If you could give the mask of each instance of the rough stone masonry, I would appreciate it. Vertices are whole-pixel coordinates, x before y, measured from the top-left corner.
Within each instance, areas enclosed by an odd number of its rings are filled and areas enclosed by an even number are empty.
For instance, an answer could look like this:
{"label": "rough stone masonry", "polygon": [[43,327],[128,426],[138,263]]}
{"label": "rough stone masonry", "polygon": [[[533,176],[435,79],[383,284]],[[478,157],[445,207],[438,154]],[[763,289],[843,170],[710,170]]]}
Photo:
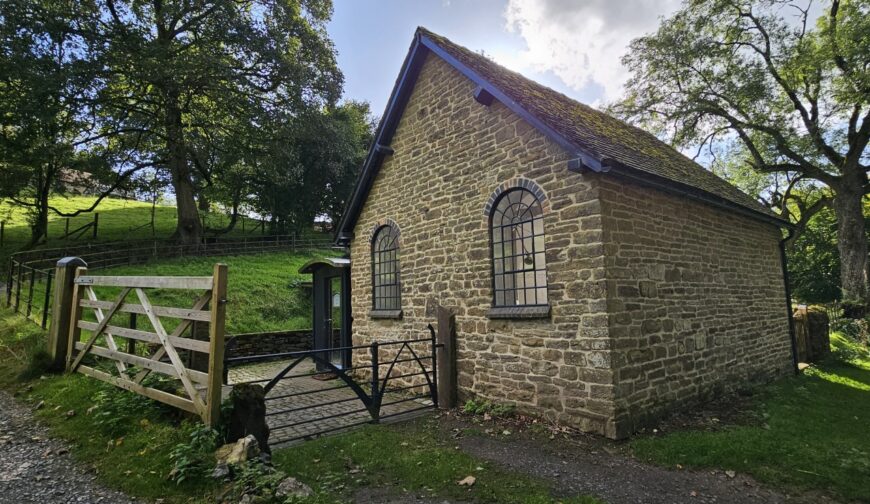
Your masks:
{"label": "rough stone masonry", "polygon": [[[519,410],[614,438],[623,437],[671,410],[756,382],[787,374],[791,364],[788,324],[778,250],[779,230],[773,225],[602,174],[567,172],[568,154],[497,100],[487,107],[472,98],[476,86],[435,54],[428,54],[391,143],[394,153],[384,160],[358,218],[350,248],[352,271],[353,344],[425,336],[426,324],[435,323],[434,307],[443,304],[456,312],[460,400],[473,397],[515,404]],[[489,221],[484,209],[496,189],[521,185],[525,180],[542,189],[550,316],[531,319],[498,319],[487,317],[492,304]],[[371,235],[378,226],[391,220],[400,228],[401,319],[371,318]],[[368,361],[367,353],[354,355],[356,365]]]}

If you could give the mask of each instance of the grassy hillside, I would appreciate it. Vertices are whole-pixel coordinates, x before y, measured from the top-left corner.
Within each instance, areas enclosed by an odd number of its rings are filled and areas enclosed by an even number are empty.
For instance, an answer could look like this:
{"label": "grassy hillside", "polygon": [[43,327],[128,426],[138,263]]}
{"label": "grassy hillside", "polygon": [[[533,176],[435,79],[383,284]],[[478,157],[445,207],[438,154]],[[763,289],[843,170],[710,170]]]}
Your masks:
{"label": "grassy hillside", "polygon": [[[200,276],[212,275],[213,265],[220,262],[228,265],[227,333],[234,334],[302,329],[311,328],[311,291],[302,284],[311,281],[310,275],[300,275],[297,270],[305,263],[313,258],[338,254],[334,249],[308,252],[281,251],[250,255],[191,257],[157,261],[146,264],[95,270],[94,275]],[[180,290],[153,290],[148,292],[155,304],[165,306],[190,307],[203,292]],[[38,323],[42,312],[45,284],[36,283],[32,319]],[[119,294],[119,289],[102,287],[94,289],[101,300],[112,300]],[[142,316],[137,322],[140,329],[149,330],[150,326]],[[167,319],[162,321],[169,331],[177,324],[177,320]],[[126,315],[119,315],[116,324],[124,325]],[[135,294],[131,294],[127,300],[135,300]],[[2,300],[5,306],[5,295]]]}
{"label": "grassy hillside", "polygon": [[[309,253],[278,252],[250,255],[181,258],[141,265],[120,267],[94,272],[99,275],[211,276],[214,264],[220,262],[228,265],[227,333],[232,334],[311,328],[311,307],[310,290],[302,287],[303,282],[311,281],[310,275],[300,275],[297,270],[306,262],[317,256],[334,255],[332,250]],[[166,306],[190,307],[201,292],[171,290],[153,291],[154,302]],[[119,291],[104,287],[97,292],[101,299],[111,299]]]}
{"label": "grassy hillside", "polygon": [[[169,237],[174,231],[176,226],[176,207],[167,205],[157,205],[155,209],[155,223],[153,231],[150,225],[152,207],[151,203],[111,198],[102,200],[95,212],[99,213],[97,241],[142,240],[156,238],[160,239]],[[30,234],[27,210],[13,205],[7,201],[0,201],[0,221],[6,221],[3,244],[0,248],[0,259],[5,265],[5,260],[8,255],[23,248],[29,240]],[[67,220],[52,213],[49,216],[48,239],[44,247],[58,247],[69,243],[82,244],[92,240],[92,235],[90,230],[77,240],[62,240]],[[50,204],[61,211],[68,212],[89,207],[95,201],[95,197],[85,196],[53,197]],[[73,230],[94,221],[94,213],[86,213],[70,219],[69,230]],[[213,213],[206,216],[206,223],[213,227],[224,227],[230,219],[222,214]],[[229,236],[243,236],[242,225],[240,221]],[[245,227],[248,234],[256,222],[247,220]]]}

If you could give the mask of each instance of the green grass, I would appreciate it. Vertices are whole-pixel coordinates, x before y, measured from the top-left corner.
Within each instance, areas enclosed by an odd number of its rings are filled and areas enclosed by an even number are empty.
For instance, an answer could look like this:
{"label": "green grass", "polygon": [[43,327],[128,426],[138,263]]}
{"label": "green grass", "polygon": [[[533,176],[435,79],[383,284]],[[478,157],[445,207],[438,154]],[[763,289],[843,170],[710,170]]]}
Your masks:
{"label": "green grass", "polygon": [[[324,250],[309,253],[284,251],[250,255],[190,257],[159,261],[143,265],[127,266],[94,271],[94,275],[211,276],[215,263],[221,262],[228,265],[227,332],[231,334],[302,329],[310,329],[312,308],[309,289],[303,289],[301,283],[311,281],[310,275],[300,275],[297,270],[312,258],[335,255],[335,251]],[[155,290],[153,302],[165,306],[190,307],[201,292],[177,290]],[[99,299],[111,299],[119,293],[117,289],[97,289]]]}
{"label": "green grass", "polygon": [[[214,265],[218,262],[228,264],[228,296],[226,330],[228,334],[310,329],[312,312],[310,288],[303,285],[311,281],[311,275],[300,275],[297,270],[312,258],[334,256],[339,252],[332,250],[319,250],[307,252],[280,251],[254,254],[163,259],[144,264],[93,270],[93,275],[208,276],[212,274]],[[163,306],[191,307],[203,291],[156,289],[147,291],[153,303]],[[44,303],[45,283],[38,281],[35,285],[31,319],[39,323]],[[120,289],[99,287],[94,289],[101,300],[111,301],[119,294]],[[139,316],[136,327],[150,331],[150,326],[144,316]],[[177,325],[178,320],[166,319],[162,322],[169,331]],[[115,325],[126,325],[126,315],[118,315]],[[94,321],[91,310],[86,310],[87,320]],[[130,293],[127,299],[136,302],[135,293]],[[24,313],[26,308],[22,305],[19,313]],[[0,300],[5,307],[5,294]],[[26,301],[27,295],[23,290],[22,297]],[[25,282],[25,289],[30,285]]]}
{"label": "green grass", "polygon": [[870,437],[870,355],[867,350],[835,334],[832,340],[834,355],[825,362],[806,370],[801,376],[785,379],[763,389],[757,399],[757,412],[761,419],[760,425],[741,425],[714,432],[684,431],[662,436],[639,438],[632,442],[634,453],[641,459],[672,467],[678,464],[689,467],[728,469],[750,474],[761,481],[779,486],[826,491],[847,499],[870,500]]}
{"label": "green grass", "polygon": [[[150,228],[152,203],[111,198],[107,198],[101,201],[95,212],[99,212],[99,220],[97,240],[102,242],[157,239],[167,239],[175,230],[177,217],[175,206],[158,204],[155,209],[155,222],[154,229]],[[27,209],[15,206],[10,201],[0,201],[0,220],[6,221],[3,245],[0,249],[0,260],[5,266],[7,257],[12,253],[22,249],[29,242],[30,234]],[[50,212],[49,217],[48,238],[43,247],[60,247],[69,244],[84,244],[92,240],[91,230],[87,231],[84,236],[76,240],[61,240],[65,227],[65,218]],[[64,212],[90,207],[96,198],[88,196],[54,196],[49,203]],[[217,228],[225,227],[229,221],[229,217],[219,213],[206,214],[206,225]],[[246,232],[242,231],[241,219],[227,236],[258,235],[260,231],[250,232],[257,221],[246,219]],[[70,219],[69,230],[73,230],[94,220],[93,213],[86,213]]]}
{"label": "green grass", "polygon": [[[48,427],[52,435],[65,439],[72,445],[71,455],[96,473],[102,483],[141,499],[162,499],[165,504],[191,504],[215,502],[229,490],[228,486],[205,476],[210,468],[179,485],[166,480],[172,466],[170,454],[177,445],[188,442],[191,425],[170,408],[81,375],[49,375],[23,382],[17,380],[45,341],[45,334],[23,318],[0,308],[0,387],[19,392],[18,399],[32,405],[44,400],[44,406],[35,413]],[[361,430],[276,451],[274,459],[277,468],[312,486],[316,494],[308,499],[293,501],[299,504],[348,502],[357,490],[388,486],[442,498],[454,498],[482,503],[554,503],[591,504],[599,502],[589,497],[556,499],[545,483],[527,476],[506,471],[456,450],[447,434],[438,432],[429,420],[394,426],[370,426]],[[107,425],[99,410],[87,413],[92,406],[105,407],[98,397],[112,395],[112,423]],[[470,474],[478,479],[472,487],[460,486],[456,483]]]}

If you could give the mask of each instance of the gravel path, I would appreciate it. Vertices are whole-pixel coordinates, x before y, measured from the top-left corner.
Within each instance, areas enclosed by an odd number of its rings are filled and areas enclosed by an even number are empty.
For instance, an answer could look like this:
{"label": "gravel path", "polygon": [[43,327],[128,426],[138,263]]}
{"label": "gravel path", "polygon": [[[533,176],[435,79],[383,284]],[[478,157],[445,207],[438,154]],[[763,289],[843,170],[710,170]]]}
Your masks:
{"label": "gravel path", "polygon": [[730,475],[722,471],[670,470],[642,463],[621,453],[611,453],[598,447],[578,446],[556,442],[549,443],[524,439],[499,439],[487,436],[463,436],[458,442],[462,450],[477,457],[489,460],[508,469],[538,477],[551,483],[556,493],[563,496],[587,494],[599,497],[609,504],[703,503],[734,504],[762,503],[767,504],[828,504],[836,502],[827,497],[813,493],[789,495],[764,487],[748,476],[737,474]]}
{"label": "gravel path", "polygon": [[0,503],[14,503],[18,504],[91,503],[122,504],[136,502],[123,494],[105,489],[95,482],[96,476],[86,468],[75,463],[69,453],[70,448],[61,441],[49,438],[47,430],[35,421],[31,411],[13,399],[8,393],[0,391]]}

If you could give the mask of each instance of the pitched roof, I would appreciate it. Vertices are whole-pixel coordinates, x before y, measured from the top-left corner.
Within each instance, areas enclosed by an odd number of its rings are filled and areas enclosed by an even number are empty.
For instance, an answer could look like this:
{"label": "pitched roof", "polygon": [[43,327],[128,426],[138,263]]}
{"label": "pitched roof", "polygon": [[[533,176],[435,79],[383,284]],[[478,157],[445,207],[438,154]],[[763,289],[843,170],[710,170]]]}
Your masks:
{"label": "pitched roof", "polygon": [[621,121],[507,69],[480,55],[424,28],[419,27],[378,130],[375,143],[368,157],[356,189],[338,228],[339,233],[350,232],[383,154],[388,146],[426,52],[432,51],[577,157],[584,167],[595,171],[620,173],[661,186],[667,186],[700,194],[702,199],[785,226],[790,225],[757,201],[649,133]]}

